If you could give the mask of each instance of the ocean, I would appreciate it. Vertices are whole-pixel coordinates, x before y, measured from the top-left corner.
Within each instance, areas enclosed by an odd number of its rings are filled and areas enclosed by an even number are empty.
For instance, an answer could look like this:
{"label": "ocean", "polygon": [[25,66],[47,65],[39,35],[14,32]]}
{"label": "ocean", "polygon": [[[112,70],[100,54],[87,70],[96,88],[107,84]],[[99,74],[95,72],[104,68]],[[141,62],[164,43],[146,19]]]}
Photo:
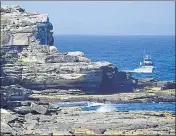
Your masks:
{"label": "ocean", "polygon": [[55,45],[59,51],[63,52],[76,51],[81,51],[85,53],[85,57],[89,58],[93,61],[108,61],[112,63],[117,67],[119,71],[128,70],[133,70],[139,67],[140,62],[143,61],[144,49],[147,54],[151,55],[152,61],[155,67],[153,74],[149,74],[133,73],[132,76],[136,78],[155,78],[159,80],[164,80],[171,81],[175,80],[175,36],[93,36],[79,35],[75,36],[67,35],[55,35]]}
{"label": "ocean", "polygon": [[119,111],[142,111],[140,110],[149,111],[168,111],[174,114],[176,114],[175,107],[176,102],[171,102],[153,103],[122,103],[117,104],[103,103],[99,103],[86,101],[83,101],[79,102],[59,102],[56,104],[60,107],[74,108],[77,107],[81,108],[84,111],[91,111],[104,112],[108,112],[116,110]]}

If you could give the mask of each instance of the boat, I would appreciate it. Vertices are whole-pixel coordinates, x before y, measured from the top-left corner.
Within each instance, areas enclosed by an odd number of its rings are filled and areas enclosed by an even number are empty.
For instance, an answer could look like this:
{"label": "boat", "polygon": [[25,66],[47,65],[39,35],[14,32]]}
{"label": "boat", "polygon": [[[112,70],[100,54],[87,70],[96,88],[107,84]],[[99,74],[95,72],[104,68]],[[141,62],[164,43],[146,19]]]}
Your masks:
{"label": "boat", "polygon": [[152,73],[155,67],[154,66],[151,59],[151,56],[147,55],[145,55],[144,58],[143,62],[144,63],[140,62],[140,66],[142,67],[135,69],[134,68],[134,72],[139,73]]}

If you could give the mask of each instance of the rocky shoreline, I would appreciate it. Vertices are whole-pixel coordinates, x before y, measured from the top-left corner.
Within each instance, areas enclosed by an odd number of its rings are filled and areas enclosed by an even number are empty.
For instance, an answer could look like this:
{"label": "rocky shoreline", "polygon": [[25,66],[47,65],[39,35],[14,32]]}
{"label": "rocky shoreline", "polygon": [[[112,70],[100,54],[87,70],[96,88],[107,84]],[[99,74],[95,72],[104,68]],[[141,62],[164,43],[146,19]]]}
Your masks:
{"label": "rocky shoreline", "polygon": [[37,135],[174,135],[175,133],[175,121],[174,123],[175,116],[169,113],[165,112],[140,111],[130,112],[121,112],[115,111],[104,113],[93,112],[89,111],[83,112],[85,111],[74,110],[70,111],[58,110],[56,115],[49,115],[31,114],[31,113],[23,115],[12,113],[1,114],[3,122],[1,126],[2,126],[1,131],[7,134],[18,135],[28,135],[32,134]]}
{"label": "rocky shoreline", "polygon": [[34,12],[27,12],[22,8],[18,6],[1,6],[1,78],[0,76],[1,83],[0,93],[1,99],[1,135],[28,135],[32,134],[39,135],[101,135],[141,135],[145,134],[160,135],[175,135],[175,130],[174,121],[175,117],[172,113],[166,112],[142,111],[114,111],[103,113],[88,111],[83,111],[79,108],[65,108],[58,107],[57,102],[72,102],[85,101],[107,103],[134,103],[157,102],[175,102],[175,82],[161,81],[154,79],[136,79],[131,76],[130,73],[119,71],[117,67],[110,63],[105,61],[101,62],[93,62],[88,58],[84,57],[84,53],[79,51],[75,52],[61,52],[54,46],[53,27],[47,14],[41,14]]}

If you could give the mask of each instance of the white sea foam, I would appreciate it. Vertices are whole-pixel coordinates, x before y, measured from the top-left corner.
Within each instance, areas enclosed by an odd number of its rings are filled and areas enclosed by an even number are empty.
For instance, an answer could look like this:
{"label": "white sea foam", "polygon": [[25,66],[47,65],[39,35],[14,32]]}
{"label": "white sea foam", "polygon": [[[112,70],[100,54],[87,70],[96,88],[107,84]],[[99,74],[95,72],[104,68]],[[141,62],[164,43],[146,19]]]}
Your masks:
{"label": "white sea foam", "polygon": [[100,103],[92,102],[88,102],[88,107],[95,106],[106,105],[104,103]]}
{"label": "white sea foam", "polygon": [[99,106],[101,107],[96,110],[99,112],[106,112],[115,111],[117,109],[112,105],[106,104],[101,106]]}
{"label": "white sea foam", "polygon": [[131,70],[124,70],[124,72],[137,73],[152,73],[153,71],[152,72],[153,68],[151,67],[141,67],[143,68],[138,68]]}

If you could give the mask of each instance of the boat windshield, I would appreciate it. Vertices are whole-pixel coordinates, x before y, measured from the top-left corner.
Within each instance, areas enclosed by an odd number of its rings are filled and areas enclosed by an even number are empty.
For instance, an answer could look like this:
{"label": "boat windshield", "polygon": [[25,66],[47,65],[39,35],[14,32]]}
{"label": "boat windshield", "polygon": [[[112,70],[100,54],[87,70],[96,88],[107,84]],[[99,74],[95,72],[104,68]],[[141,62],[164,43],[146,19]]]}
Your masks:
{"label": "boat windshield", "polygon": [[144,66],[153,66],[153,64],[151,63],[144,63]]}
{"label": "boat windshield", "polygon": [[151,59],[147,54],[144,59],[146,61],[151,61]]}
{"label": "boat windshield", "polygon": [[151,59],[150,58],[146,58],[143,60],[147,61],[151,61]]}

